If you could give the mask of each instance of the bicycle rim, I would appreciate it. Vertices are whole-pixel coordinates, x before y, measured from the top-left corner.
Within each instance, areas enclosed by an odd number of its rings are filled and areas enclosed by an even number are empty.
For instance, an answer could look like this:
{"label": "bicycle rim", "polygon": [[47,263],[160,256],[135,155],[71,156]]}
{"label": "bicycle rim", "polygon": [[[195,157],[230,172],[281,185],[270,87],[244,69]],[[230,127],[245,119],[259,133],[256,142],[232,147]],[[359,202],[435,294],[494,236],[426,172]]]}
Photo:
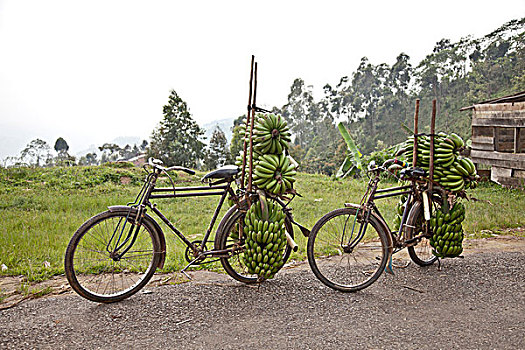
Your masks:
{"label": "bicycle rim", "polygon": [[[357,210],[353,208],[342,208],[331,212],[322,217],[314,226],[308,240],[307,252],[309,263],[315,275],[326,285],[339,291],[352,292],[365,288],[372,284],[381,274],[385,268],[388,257],[388,241],[384,230],[377,220],[372,216],[369,221],[365,233],[359,236],[359,231],[362,221],[356,214]],[[350,243],[352,250],[343,248]]]}
{"label": "bicycle rim", "polygon": [[142,288],[149,280],[153,274],[158,263],[158,246],[155,236],[154,229],[145,225],[140,226],[135,240],[127,252],[119,259],[115,260],[110,255],[118,245],[121,245],[120,254],[131,245],[131,237],[127,236],[129,229],[138,229],[127,218],[127,212],[105,212],[91,219],[76,232],[69,245],[66,254],[66,275],[73,289],[82,296],[90,300],[100,302],[112,302],[121,300],[132,295]]}
{"label": "bicycle rim", "polygon": [[[433,249],[428,238],[424,237],[416,245],[407,248],[410,257],[414,262],[420,266],[428,266],[433,264],[438,259],[432,252]],[[424,218],[423,207],[420,201],[414,205],[407,221],[407,225],[415,227],[411,232],[409,239],[421,235],[425,232],[425,227],[427,224]]]}

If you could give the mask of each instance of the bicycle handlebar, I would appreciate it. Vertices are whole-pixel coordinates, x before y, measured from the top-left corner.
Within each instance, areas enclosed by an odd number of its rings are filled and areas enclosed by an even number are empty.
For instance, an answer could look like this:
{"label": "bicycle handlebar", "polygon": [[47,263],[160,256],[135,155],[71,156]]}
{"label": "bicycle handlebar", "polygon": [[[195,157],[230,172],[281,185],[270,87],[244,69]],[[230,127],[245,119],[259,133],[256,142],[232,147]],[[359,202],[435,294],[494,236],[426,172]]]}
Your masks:
{"label": "bicycle handlebar", "polygon": [[382,165],[378,166],[377,167],[375,161],[371,161],[368,166],[368,170],[369,172],[373,171],[382,170],[386,170],[390,171],[389,166],[394,165],[398,165],[402,168],[404,168],[408,167],[408,163],[397,159],[398,158],[393,158],[395,159],[389,159],[385,161]]}
{"label": "bicycle handlebar", "polygon": [[194,170],[179,166],[174,166],[166,168],[160,165],[164,163],[160,159],[156,159],[152,157],[151,156],[148,160],[148,164],[154,168],[156,168],[167,172],[175,170],[176,171],[181,171],[185,172],[190,175],[195,175],[195,171]]}
{"label": "bicycle handlebar", "polygon": [[384,162],[382,166],[382,167],[386,168],[390,165],[398,165],[402,167],[402,168],[406,168],[408,165],[408,163],[397,159],[398,158],[393,158],[395,159],[389,159]]}

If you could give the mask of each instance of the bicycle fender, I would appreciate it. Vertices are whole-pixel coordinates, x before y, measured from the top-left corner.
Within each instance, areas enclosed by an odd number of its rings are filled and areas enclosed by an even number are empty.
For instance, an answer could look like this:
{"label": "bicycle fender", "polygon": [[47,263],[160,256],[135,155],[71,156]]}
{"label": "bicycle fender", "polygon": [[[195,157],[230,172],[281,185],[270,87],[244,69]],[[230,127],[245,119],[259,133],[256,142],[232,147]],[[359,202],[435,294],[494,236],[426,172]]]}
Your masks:
{"label": "bicycle fender", "polygon": [[419,201],[416,201],[412,206],[408,214],[407,219],[407,235],[408,239],[414,237],[413,221],[417,219],[416,215],[417,215],[418,210],[421,210],[420,206],[423,206],[423,203]]}
{"label": "bicycle fender", "polygon": [[[166,254],[166,245],[165,236],[159,224],[148,214],[144,214],[143,220],[147,221],[155,228],[157,238],[159,242],[161,248],[159,264],[156,266],[161,269],[162,269],[164,265]],[[128,206],[120,205],[110,206],[107,209],[111,212],[122,211],[131,213],[132,215],[136,215],[138,211],[137,208],[133,208]]]}

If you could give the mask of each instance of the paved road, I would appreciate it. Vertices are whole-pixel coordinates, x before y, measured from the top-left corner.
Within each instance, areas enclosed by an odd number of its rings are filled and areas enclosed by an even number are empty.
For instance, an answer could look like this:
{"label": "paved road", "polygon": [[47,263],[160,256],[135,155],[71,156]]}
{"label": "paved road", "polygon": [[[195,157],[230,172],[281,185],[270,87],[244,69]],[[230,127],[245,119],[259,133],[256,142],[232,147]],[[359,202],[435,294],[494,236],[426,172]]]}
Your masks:
{"label": "paved road", "polygon": [[440,270],[437,265],[420,269],[413,264],[405,268],[396,268],[394,276],[384,274],[379,281],[364,291],[352,294],[336,292],[322,285],[304,264],[284,271],[273,280],[256,287],[242,285],[221,274],[199,273],[193,282],[155,287],[149,286],[147,293],[140,293],[120,303],[105,305],[89,302],[74,294],[56,296],[27,301],[11,309],[0,311],[0,349],[304,349],[525,349],[525,253],[523,249],[516,251],[470,253],[463,259],[444,260]]}

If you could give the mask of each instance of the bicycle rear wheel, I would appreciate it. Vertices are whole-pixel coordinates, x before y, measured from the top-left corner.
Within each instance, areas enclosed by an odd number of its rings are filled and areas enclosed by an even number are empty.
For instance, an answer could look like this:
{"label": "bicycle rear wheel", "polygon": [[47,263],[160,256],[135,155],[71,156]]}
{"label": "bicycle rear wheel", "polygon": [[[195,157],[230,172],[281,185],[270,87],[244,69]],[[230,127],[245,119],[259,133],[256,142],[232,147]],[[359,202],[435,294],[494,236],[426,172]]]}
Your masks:
{"label": "bicycle rear wheel", "polygon": [[364,221],[356,208],[341,208],[330,212],[323,216],[314,226],[309,236],[307,247],[307,254],[310,267],[318,279],[326,285],[334,289],[345,292],[354,292],[366,288],[379,278],[386,266],[389,255],[387,233],[374,214],[370,215],[364,234],[359,235],[360,226]]}
{"label": "bicycle rear wheel", "polygon": [[407,249],[410,257],[418,266],[428,266],[433,264],[438,258],[432,254],[433,247],[430,244],[429,237],[424,236],[428,229],[428,223],[424,218],[424,211],[423,204],[418,201],[412,207],[409,213],[407,220],[408,227],[414,227],[414,229],[409,229],[408,232],[407,239],[419,236],[423,238],[414,246],[409,246]]}
{"label": "bicycle rear wheel", "polygon": [[[160,256],[160,246],[154,226],[148,220],[144,219],[142,225],[138,226],[132,223],[133,219],[128,217],[128,211],[106,211],[91,218],[78,229],[73,236],[67,248],[65,258],[65,268],[66,276],[72,288],[80,295],[92,301],[106,303],[120,301],[132,295],[146,285],[154,273],[159,262]],[[133,232],[138,229],[136,240],[132,242]],[[120,257],[118,255],[131,245],[130,249]],[[120,249],[115,248],[124,243]]]}
{"label": "bicycle rear wheel", "polygon": [[[243,232],[245,214],[237,209],[231,210],[233,211],[226,213],[219,226],[215,242],[215,250],[236,250],[228,253],[228,257],[222,257],[220,260],[223,267],[228,274],[234,279],[244,283],[254,283],[258,281],[258,275],[249,273],[243,259],[245,246],[244,234],[240,234]],[[283,254],[283,262],[287,261],[291,253],[291,249],[287,244]],[[285,219],[285,224],[287,231],[293,238],[293,230],[289,219]]]}

